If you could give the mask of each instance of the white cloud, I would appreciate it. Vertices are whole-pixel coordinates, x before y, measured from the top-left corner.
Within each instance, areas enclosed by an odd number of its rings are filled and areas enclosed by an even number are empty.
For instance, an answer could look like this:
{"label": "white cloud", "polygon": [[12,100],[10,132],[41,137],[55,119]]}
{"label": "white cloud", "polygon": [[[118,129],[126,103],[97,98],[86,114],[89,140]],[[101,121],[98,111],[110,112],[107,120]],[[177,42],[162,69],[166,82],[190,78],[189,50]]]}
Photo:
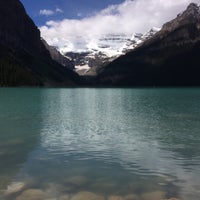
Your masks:
{"label": "white cloud", "polygon": [[54,14],[54,11],[45,9],[41,10],[40,9],[39,14],[42,15],[49,16]]}
{"label": "white cloud", "polygon": [[78,13],[77,14],[78,17],[82,17],[84,15],[80,12]]}
{"label": "white cloud", "polygon": [[61,48],[65,46],[66,48],[69,46],[75,50],[81,46],[82,48],[88,41],[95,40],[98,36],[102,34],[115,33],[125,33],[129,34],[137,32],[143,33],[147,31],[152,27],[160,27],[166,22],[176,17],[177,14],[186,9],[187,5],[191,2],[199,3],[199,0],[133,0],[125,0],[122,4],[116,5],[112,5],[105,9],[89,17],[81,19],[65,19],[61,21],[48,21],[45,26],[40,27],[42,37],[46,39],[49,44],[57,46]]}
{"label": "white cloud", "polygon": [[61,8],[56,8],[55,12],[59,13],[63,13],[63,10],[59,9]]}
{"label": "white cloud", "polygon": [[41,15],[48,16],[54,15],[56,13],[63,13],[63,10],[59,9],[61,8],[56,8],[54,12],[54,10],[44,9],[39,11],[40,16]]}

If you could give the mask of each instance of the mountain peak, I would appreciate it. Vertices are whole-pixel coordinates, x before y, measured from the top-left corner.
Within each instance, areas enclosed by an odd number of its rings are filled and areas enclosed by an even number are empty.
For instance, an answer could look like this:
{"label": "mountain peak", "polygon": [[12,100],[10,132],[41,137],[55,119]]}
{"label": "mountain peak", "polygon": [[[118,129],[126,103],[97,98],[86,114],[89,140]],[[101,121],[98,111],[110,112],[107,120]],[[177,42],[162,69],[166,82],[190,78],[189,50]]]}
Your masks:
{"label": "mountain peak", "polygon": [[199,65],[200,49],[200,7],[196,4],[193,3],[188,6],[186,10],[181,13],[173,20],[163,25],[163,28],[150,39],[141,44],[138,48],[136,48],[125,55],[120,57],[108,65],[102,68],[98,76],[99,82],[106,85],[107,84],[118,86],[159,86],[186,86],[200,85],[200,81],[199,77],[200,71]]}
{"label": "mountain peak", "polygon": [[197,4],[193,3],[189,4],[187,8],[183,13],[178,16],[179,17],[182,19],[184,19],[189,18],[194,20],[198,20],[199,23],[200,19],[200,8]]}
{"label": "mountain peak", "polygon": [[183,12],[177,15],[177,17],[171,21],[163,25],[162,29],[162,33],[165,32],[170,32],[180,27],[184,26],[188,24],[200,24],[200,9],[198,5],[194,3],[192,3],[188,5],[187,9]]}
{"label": "mountain peak", "polygon": [[45,47],[41,40],[40,35],[40,31],[34,23],[32,19],[28,16],[22,4],[19,0],[0,0],[0,66],[1,70],[0,77],[0,86],[33,86],[37,85],[52,86],[62,85],[63,86],[74,84],[72,79],[76,79],[77,75],[71,71],[54,61],[51,57],[49,51]]}
{"label": "mountain peak", "polygon": [[199,14],[199,10],[200,10],[199,6],[195,3],[190,3],[187,8],[185,12],[188,12],[194,15],[195,14]]}

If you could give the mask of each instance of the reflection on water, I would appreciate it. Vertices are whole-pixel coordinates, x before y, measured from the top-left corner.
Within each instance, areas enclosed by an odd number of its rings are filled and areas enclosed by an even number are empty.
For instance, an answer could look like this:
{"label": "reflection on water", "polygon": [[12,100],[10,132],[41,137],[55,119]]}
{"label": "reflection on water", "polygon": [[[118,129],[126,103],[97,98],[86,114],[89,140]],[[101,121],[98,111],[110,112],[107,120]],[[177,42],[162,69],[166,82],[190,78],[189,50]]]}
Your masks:
{"label": "reflection on water", "polygon": [[[27,183],[22,191],[29,188],[41,189],[54,198],[67,194],[71,196],[81,191],[90,191],[104,196],[115,195],[125,196],[129,194],[137,195],[138,199],[157,199],[175,197],[182,199],[190,199],[195,200],[200,198],[200,156],[199,137],[200,123],[200,89],[194,89],[1,89],[0,93],[1,97],[0,104],[0,159],[7,161],[0,164],[0,181],[8,177],[17,182]],[[0,182],[0,187],[5,189],[5,184]],[[16,194],[8,198],[15,198]]]}
{"label": "reflection on water", "polygon": [[19,170],[21,166],[20,165],[27,161],[27,155],[36,145],[39,137],[40,131],[40,124],[41,118],[40,114],[41,106],[41,97],[42,91],[37,90],[37,93],[32,93],[31,91],[23,89],[19,90],[13,89],[0,89],[0,189],[5,188],[7,185]]}

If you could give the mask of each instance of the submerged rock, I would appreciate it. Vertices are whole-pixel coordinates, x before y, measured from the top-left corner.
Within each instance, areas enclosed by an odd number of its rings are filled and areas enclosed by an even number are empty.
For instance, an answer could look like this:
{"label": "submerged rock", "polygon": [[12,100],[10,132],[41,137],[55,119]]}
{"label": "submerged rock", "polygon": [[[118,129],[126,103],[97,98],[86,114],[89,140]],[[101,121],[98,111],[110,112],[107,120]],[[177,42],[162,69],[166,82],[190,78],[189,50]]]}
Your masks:
{"label": "submerged rock", "polygon": [[[0,174],[0,188],[4,188],[8,185],[9,179],[9,178],[5,176],[1,176]],[[1,151],[0,153],[1,155]]]}
{"label": "submerged rock", "polygon": [[25,183],[21,182],[15,182],[11,183],[10,185],[8,185],[7,189],[4,194],[6,196],[14,194],[22,191],[25,187]]}
{"label": "submerged rock", "polygon": [[123,198],[126,200],[140,200],[139,196],[134,194],[130,194],[128,195],[127,195]]}
{"label": "submerged rock", "polygon": [[85,187],[85,186],[88,182],[88,179],[86,177],[82,176],[75,176],[70,178],[69,178],[63,182],[63,185],[65,188],[64,192],[70,193],[74,193],[73,194],[77,192],[78,191],[80,191],[80,188]]}
{"label": "submerged rock", "polygon": [[60,196],[58,200],[69,200],[69,196],[67,195],[64,195]]}
{"label": "submerged rock", "polygon": [[114,195],[110,196],[109,195],[108,200],[125,200],[122,196]]}
{"label": "submerged rock", "polygon": [[97,194],[85,191],[81,192],[80,192],[75,195],[70,199],[73,200],[104,200],[106,199],[102,196],[98,195]]}
{"label": "submerged rock", "polygon": [[145,193],[141,196],[143,200],[160,200],[165,199],[165,192],[161,191],[155,191],[157,192],[153,192]]}
{"label": "submerged rock", "polygon": [[48,196],[55,197],[53,196],[58,196],[65,191],[65,189],[62,185],[54,183],[49,183],[45,186],[44,190],[47,195],[48,193]]}
{"label": "submerged rock", "polygon": [[37,189],[27,189],[29,190],[25,190],[24,193],[23,191],[21,195],[16,198],[16,200],[46,200],[47,198],[47,194],[41,190]]}
{"label": "submerged rock", "polygon": [[115,192],[117,187],[117,183],[116,182],[112,182],[105,180],[99,180],[97,181],[92,184],[91,184],[90,188],[91,186],[92,190],[97,191],[108,193],[111,194],[109,193],[113,193]]}
{"label": "submerged rock", "polygon": [[57,200],[57,198],[47,198],[49,199],[44,199],[47,200]]}
{"label": "submerged rock", "polygon": [[88,181],[88,179],[84,176],[76,176],[71,178],[66,182],[73,184],[77,186],[81,186],[85,185]]}

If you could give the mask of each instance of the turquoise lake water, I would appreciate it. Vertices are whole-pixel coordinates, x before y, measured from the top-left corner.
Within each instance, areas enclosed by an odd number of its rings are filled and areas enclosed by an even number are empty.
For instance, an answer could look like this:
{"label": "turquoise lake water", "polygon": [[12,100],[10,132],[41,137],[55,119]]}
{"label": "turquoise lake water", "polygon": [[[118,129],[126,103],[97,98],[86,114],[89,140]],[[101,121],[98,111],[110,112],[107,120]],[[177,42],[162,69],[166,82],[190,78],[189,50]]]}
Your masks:
{"label": "turquoise lake water", "polygon": [[[39,189],[45,192],[55,200],[66,194],[70,197],[81,191],[88,191],[106,197],[113,195],[119,195],[123,197],[130,194],[137,195],[139,200],[145,199],[144,194],[162,193],[165,199],[175,197],[184,200],[200,200],[200,89],[196,88],[168,89],[44,89],[14,88],[1,88],[0,93],[0,199],[15,199],[25,190],[30,188]],[[8,189],[17,184],[23,184],[23,188],[11,195],[6,196],[5,193]]]}

